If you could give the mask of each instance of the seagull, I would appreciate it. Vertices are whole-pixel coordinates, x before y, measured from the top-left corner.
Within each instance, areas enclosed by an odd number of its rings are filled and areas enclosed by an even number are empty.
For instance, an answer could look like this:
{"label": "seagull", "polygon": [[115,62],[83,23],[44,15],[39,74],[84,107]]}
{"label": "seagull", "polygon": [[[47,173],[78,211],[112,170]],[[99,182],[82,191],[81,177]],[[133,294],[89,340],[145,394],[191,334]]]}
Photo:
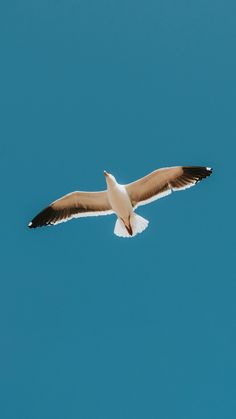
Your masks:
{"label": "seagull", "polygon": [[193,186],[203,179],[212,174],[212,168],[199,166],[177,166],[158,169],[140,179],[126,185],[122,185],[117,182],[114,176],[106,171],[104,171],[107,187],[105,191],[91,192],[86,192],[76,191],[68,194],[56,200],[38,214],[33,219],[28,225],[29,228],[34,228],[55,225],[69,220],[75,218],[116,214],[117,218],[114,231],[114,234],[120,237],[133,237],[142,232],[148,227],[149,221],[135,213],[136,208],[148,204],[173,192],[183,190]]}

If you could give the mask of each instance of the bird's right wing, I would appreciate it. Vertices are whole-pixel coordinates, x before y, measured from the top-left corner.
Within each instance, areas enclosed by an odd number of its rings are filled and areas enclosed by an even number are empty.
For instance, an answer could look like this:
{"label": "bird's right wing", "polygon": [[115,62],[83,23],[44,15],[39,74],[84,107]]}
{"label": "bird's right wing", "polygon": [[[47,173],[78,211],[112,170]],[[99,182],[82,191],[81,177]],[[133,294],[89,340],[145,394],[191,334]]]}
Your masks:
{"label": "bird's right wing", "polygon": [[133,207],[136,207],[147,204],[169,194],[173,191],[182,190],[193,186],[201,180],[211,175],[212,169],[208,167],[190,166],[178,166],[159,169],[136,181],[125,186],[131,200]]}
{"label": "bird's right wing", "polygon": [[102,191],[100,192],[74,192],[66,195],[50,204],[50,205],[39,213],[28,225],[30,228],[34,228],[44,226],[52,225],[67,221],[73,218],[104,215],[113,214],[113,211],[108,200],[108,196],[107,191]]}

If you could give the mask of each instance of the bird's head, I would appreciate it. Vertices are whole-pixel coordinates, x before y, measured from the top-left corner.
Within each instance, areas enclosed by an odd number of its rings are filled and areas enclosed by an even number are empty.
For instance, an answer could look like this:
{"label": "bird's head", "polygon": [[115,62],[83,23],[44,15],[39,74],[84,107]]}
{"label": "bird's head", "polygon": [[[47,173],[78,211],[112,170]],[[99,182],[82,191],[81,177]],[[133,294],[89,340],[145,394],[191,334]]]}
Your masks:
{"label": "bird's head", "polygon": [[107,184],[108,185],[116,184],[116,180],[114,176],[106,171],[104,169],[104,173]]}

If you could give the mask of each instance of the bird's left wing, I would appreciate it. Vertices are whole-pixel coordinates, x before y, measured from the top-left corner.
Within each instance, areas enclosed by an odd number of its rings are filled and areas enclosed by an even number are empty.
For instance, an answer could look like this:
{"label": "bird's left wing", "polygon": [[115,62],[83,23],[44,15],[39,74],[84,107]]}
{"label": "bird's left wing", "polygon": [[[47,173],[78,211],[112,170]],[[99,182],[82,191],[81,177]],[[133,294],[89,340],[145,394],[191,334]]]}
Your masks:
{"label": "bird's left wing", "polygon": [[57,224],[63,222],[67,221],[73,218],[104,215],[108,215],[113,213],[108,198],[107,191],[102,191],[98,192],[73,192],[68,194],[57,200],[52,203],[38,214],[29,224],[29,228],[33,228]]}
{"label": "bird's left wing", "polygon": [[125,186],[130,197],[133,207],[136,207],[147,204],[169,194],[173,191],[183,190],[194,185],[203,179],[211,175],[212,169],[208,167],[194,166],[178,166],[174,167],[171,167],[159,169],[140,179]]}

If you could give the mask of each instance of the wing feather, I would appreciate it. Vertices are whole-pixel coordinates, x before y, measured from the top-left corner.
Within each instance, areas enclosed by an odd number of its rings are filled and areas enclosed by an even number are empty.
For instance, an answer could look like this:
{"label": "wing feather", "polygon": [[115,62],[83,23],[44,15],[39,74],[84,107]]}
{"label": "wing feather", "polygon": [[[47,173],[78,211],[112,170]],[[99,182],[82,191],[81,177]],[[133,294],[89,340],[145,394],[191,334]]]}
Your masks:
{"label": "wing feather", "polygon": [[183,190],[193,186],[203,179],[211,175],[212,169],[208,167],[196,166],[178,166],[159,169],[136,181],[125,186],[132,202],[133,207],[136,207],[150,203],[160,198],[169,195],[173,191]]}
{"label": "wing feather", "polygon": [[44,209],[37,215],[33,219],[29,224],[29,228],[33,228],[45,226],[58,224],[69,220],[75,218],[93,216],[108,215],[113,213],[108,198],[107,191],[95,192],[77,192],[77,191],[68,194],[55,201],[48,206]]}

